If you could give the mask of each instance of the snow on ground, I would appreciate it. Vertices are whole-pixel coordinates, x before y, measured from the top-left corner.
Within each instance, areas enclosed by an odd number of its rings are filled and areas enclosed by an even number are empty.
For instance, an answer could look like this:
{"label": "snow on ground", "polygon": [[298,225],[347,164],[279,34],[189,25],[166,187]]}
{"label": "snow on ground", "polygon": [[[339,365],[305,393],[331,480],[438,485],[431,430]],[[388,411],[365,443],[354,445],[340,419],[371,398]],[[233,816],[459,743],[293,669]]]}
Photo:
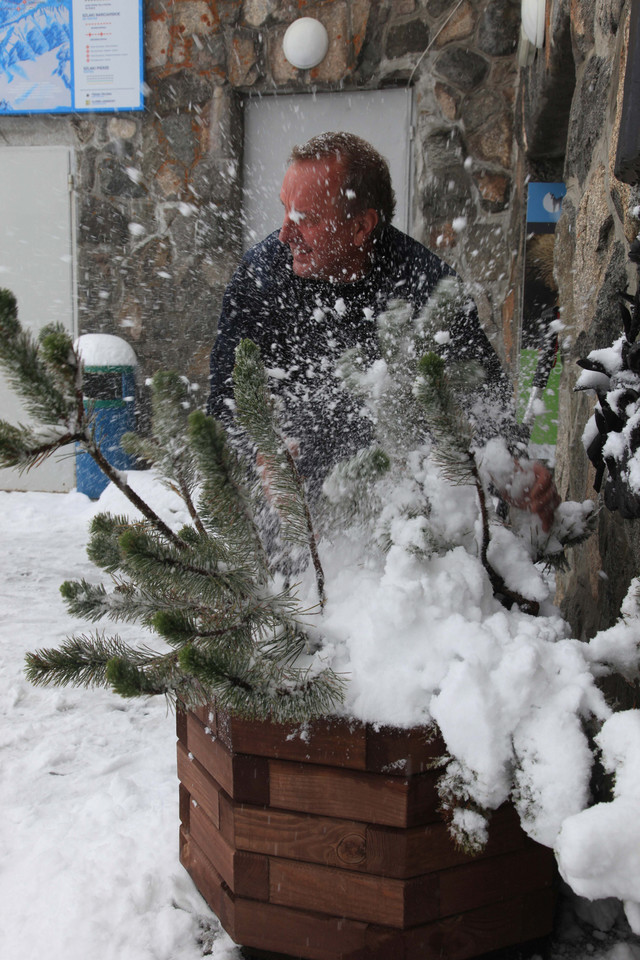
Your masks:
{"label": "snow on ground", "polygon": [[[58,644],[67,636],[92,627],[67,615],[58,591],[64,579],[99,576],[85,557],[87,523],[100,508],[124,513],[126,501],[110,486],[97,505],[75,491],[67,495],[0,492],[0,586],[3,657],[0,663],[0,688],[2,777],[0,781],[0,896],[3,918],[0,928],[1,960],[153,960],[198,960],[204,953],[218,960],[240,960],[240,952],[220,928],[178,861],[178,795],[175,761],[174,718],[163,700],[127,701],[104,691],[31,687],[22,675],[24,652]],[[640,939],[632,936],[616,901],[601,901],[595,905],[574,897],[566,900],[558,932],[551,949],[552,959],[640,960]],[[177,522],[180,510],[163,491],[158,494],[165,517],[171,509]],[[119,626],[121,635],[132,642],[140,634],[136,628]]]}

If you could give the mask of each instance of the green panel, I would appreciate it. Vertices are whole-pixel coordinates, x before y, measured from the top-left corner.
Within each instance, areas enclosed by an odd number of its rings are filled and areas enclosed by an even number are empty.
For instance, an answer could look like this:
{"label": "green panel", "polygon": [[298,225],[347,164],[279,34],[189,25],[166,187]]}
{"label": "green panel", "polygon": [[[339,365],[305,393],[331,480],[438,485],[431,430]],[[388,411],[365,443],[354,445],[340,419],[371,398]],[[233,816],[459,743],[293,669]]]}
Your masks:
{"label": "green panel", "polygon": [[[559,388],[562,369],[562,363],[558,358],[550,374],[547,385],[541,397],[546,409],[545,413],[537,417],[534,422],[530,440],[534,444],[555,444],[557,440],[557,431],[559,400]],[[517,409],[518,421],[522,421],[530,395],[532,383],[538,360],[539,351],[534,348],[527,348],[520,351],[520,365],[518,381]]]}

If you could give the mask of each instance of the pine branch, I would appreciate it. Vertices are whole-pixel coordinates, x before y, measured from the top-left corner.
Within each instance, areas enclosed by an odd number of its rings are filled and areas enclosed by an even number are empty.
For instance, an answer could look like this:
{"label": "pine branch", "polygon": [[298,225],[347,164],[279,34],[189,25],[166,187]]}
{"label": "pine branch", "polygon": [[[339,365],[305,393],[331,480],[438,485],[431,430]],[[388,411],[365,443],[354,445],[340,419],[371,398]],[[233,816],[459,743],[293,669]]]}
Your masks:
{"label": "pine branch", "polygon": [[47,430],[35,430],[29,427],[21,426],[16,427],[4,421],[0,421],[0,467],[16,468],[23,471],[39,465],[45,459],[67,445],[84,439],[80,433],[70,433],[63,425],[57,432],[53,426]]}
{"label": "pine branch", "polygon": [[200,411],[193,411],[188,420],[188,434],[203,480],[202,490],[199,506],[205,520],[209,522],[213,531],[226,539],[245,556],[253,556],[256,564],[256,575],[263,579],[268,576],[269,564],[254,518],[250,495],[245,481],[246,469],[228,444],[223,426]]}
{"label": "pine branch", "polygon": [[[12,293],[5,289],[0,289],[0,364],[9,382],[23,400],[28,411],[36,420],[48,424],[71,421],[75,413],[75,365],[72,342],[61,325],[48,326],[41,331],[39,344],[30,332],[22,329],[18,319],[17,302]],[[49,356],[52,362],[48,363],[41,355],[41,346],[49,337],[49,348],[45,347],[45,356]],[[68,362],[67,370],[60,363],[61,352],[65,352]],[[61,351],[60,345],[63,340],[64,346]]]}
{"label": "pine branch", "polygon": [[243,340],[236,349],[236,360],[233,375],[237,419],[255,445],[264,461],[264,470],[275,506],[281,518],[284,540],[305,546],[309,549],[314,567],[321,606],[325,603],[324,586],[324,575],[318,554],[316,536],[307,502],[303,483],[290,450],[280,432],[274,412],[274,402],[267,388],[267,379],[259,348],[251,340]]}
{"label": "pine branch", "polygon": [[203,657],[195,647],[186,647],[179,656],[184,671],[194,675],[220,706],[238,715],[261,719],[271,719],[277,722],[298,721],[326,714],[342,699],[344,681],[329,669],[313,676],[305,669],[265,669],[265,664],[258,661],[230,662],[222,650],[218,656]]}
{"label": "pine branch", "polygon": [[194,454],[187,442],[187,422],[192,406],[190,385],[187,379],[171,371],[157,371],[151,380],[152,438],[142,438],[132,433],[125,434],[121,441],[122,448],[132,455],[142,457],[155,465],[164,483],[177,493],[185,504],[196,527],[203,536],[207,534],[193,503],[192,494],[198,483],[198,478]]}
{"label": "pine branch", "polygon": [[150,506],[130,487],[126,479],[126,475],[112,466],[103,455],[99,446],[93,438],[87,439],[85,436],[85,444],[87,451],[105,475],[127,498],[158,531],[177,547],[181,549],[185,546],[183,542],[168,526]]}
{"label": "pine branch", "polygon": [[28,680],[35,685],[108,687],[109,683],[106,676],[107,663],[114,657],[128,657],[142,663],[147,655],[134,650],[126,645],[119,637],[106,638],[99,633],[92,637],[83,635],[67,638],[59,648],[47,648],[26,654],[26,675]]}

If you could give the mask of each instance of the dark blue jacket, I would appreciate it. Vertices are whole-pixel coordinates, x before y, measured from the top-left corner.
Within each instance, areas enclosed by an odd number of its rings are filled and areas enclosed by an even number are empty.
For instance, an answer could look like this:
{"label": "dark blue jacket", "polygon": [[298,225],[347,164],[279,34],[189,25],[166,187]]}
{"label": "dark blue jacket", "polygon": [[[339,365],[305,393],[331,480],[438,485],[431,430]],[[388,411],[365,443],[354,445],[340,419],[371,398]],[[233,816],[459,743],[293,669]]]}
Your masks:
{"label": "dark blue jacket", "polygon": [[[211,391],[207,412],[229,424],[231,418],[232,376],[235,348],[243,337],[258,343],[267,369],[271,371],[273,390],[282,400],[282,424],[286,435],[300,442],[300,471],[311,480],[320,481],[334,464],[372,441],[372,423],[359,415],[360,404],[333,374],[335,363],[347,348],[361,345],[369,363],[377,358],[376,318],[390,300],[406,300],[421,309],[439,279],[454,272],[424,246],[392,227],[386,227],[376,243],[373,270],[360,281],[338,284],[318,279],[298,278],[293,272],[290,248],[279,241],[277,230],[246,253],[225,292],[216,340],[211,355]],[[440,350],[458,359],[479,359],[487,373],[486,381],[502,407],[509,406],[510,389],[498,359],[483,331],[474,308],[460,316],[451,329],[451,342]]]}

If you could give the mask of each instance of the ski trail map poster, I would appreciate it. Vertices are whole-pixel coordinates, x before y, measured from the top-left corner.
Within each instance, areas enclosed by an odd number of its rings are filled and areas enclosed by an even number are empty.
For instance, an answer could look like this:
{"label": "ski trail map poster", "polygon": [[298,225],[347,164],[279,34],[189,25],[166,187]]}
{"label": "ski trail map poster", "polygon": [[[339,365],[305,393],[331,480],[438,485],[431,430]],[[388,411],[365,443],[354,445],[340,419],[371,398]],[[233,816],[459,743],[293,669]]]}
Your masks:
{"label": "ski trail map poster", "polygon": [[94,111],[107,112],[143,109],[143,55],[142,0],[0,0],[0,114],[61,113]]}

